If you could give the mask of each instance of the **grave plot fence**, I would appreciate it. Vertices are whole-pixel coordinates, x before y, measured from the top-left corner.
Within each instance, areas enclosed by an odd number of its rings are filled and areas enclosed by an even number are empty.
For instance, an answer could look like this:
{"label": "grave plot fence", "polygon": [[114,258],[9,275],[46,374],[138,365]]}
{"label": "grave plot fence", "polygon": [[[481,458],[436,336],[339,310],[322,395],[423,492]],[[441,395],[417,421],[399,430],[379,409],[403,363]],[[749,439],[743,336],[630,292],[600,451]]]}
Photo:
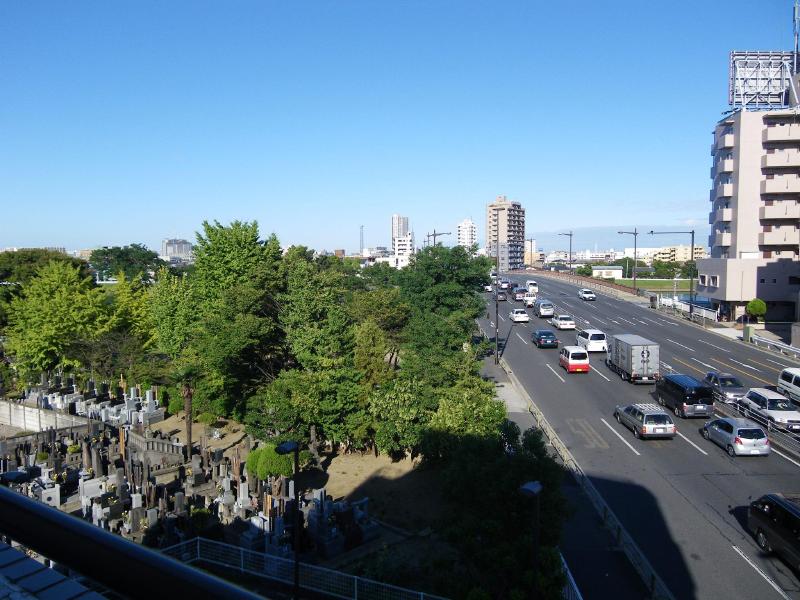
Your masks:
{"label": "grave plot fence", "polygon": [[[200,538],[196,538],[167,548],[162,552],[182,562],[190,564],[195,562],[231,568],[247,574],[274,580],[289,585],[293,584],[294,560],[252,551],[225,543]],[[306,563],[300,563],[300,584],[301,588],[335,598],[350,600],[447,600],[442,597],[386,584]]]}

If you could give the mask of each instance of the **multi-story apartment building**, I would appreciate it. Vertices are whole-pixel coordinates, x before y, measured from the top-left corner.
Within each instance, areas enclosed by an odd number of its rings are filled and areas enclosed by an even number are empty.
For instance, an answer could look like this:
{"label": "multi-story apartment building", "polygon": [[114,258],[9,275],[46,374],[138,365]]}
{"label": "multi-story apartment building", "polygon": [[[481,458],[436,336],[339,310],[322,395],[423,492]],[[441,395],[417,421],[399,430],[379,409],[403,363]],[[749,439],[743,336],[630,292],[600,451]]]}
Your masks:
{"label": "multi-story apartment building", "polygon": [[524,263],[525,221],[525,210],[519,202],[510,201],[504,196],[498,196],[495,201],[487,205],[486,216],[486,240],[487,254],[492,257],[499,257],[499,266],[501,272],[522,268]]}
{"label": "multi-story apartment building", "polygon": [[756,297],[767,302],[769,319],[795,319],[795,309],[800,291],[799,245],[800,193],[800,117],[793,108],[767,111],[737,110],[716,123],[711,151],[713,159],[709,222],[712,226],[709,238],[710,258],[698,261],[698,293],[708,297],[725,318],[735,319],[743,315],[745,304]]}
{"label": "multi-story apartment building", "polygon": [[415,252],[414,232],[408,232],[400,237],[393,238],[393,247],[395,256],[412,256]]}
{"label": "multi-story apartment building", "polygon": [[469,248],[476,244],[477,244],[477,228],[475,223],[469,217],[460,222],[457,226],[457,245],[464,247]]}
{"label": "multi-story apartment building", "polygon": [[193,245],[188,241],[184,239],[163,239],[161,247],[161,257],[168,262],[191,262],[193,259]]}
{"label": "multi-story apartment building", "polygon": [[707,257],[707,253],[706,248],[701,245],[694,246],[694,255],[693,259],[691,257],[692,251],[692,247],[688,245],[679,245],[675,246],[662,247],[652,254],[652,261],[673,262],[686,262],[692,260],[700,260]]}
{"label": "multi-story apartment building", "polygon": [[408,217],[405,217],[398,214],[392,214],[392,250],[393,254],[398,254],[395,240],[406,237],[409,232],[409,228]]}
{"label": "multi-story apartment building", "polygon": [[524,264],[530,266],[539,261],[539,252],[538,252],[535,239],[527,239],[524,243],[524,257],[523,255]]}

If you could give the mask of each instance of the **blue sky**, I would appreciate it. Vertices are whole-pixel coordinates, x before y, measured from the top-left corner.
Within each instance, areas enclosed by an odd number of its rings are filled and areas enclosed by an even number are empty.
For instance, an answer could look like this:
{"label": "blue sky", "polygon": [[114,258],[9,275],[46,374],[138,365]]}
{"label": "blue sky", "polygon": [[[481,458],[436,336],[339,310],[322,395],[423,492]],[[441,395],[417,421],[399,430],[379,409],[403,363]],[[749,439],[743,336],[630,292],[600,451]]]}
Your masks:
{"label": "blue sky", "polygon": [[[162,237],[192,237],[203,220],[257,219],[264,235],[274,231],[284,244],[301,243],[316,248],[356,250],[362,223],[367,245],[388,245],[392,212],[408,215],[419,242],[432,229],[455,232],[455,223],[471,215],[483,233],[485,204],[501,193],[526,206],[528,234],[593,226],[696,225],[701,240],[707,233],[711,130],[727,104],[728,52],[733,49],[787,49],[791,48],[791,0],[673,2],[411,1],[259,1],[81,2],[6,0],[0,4],[0,246],[62,246],[77,248],[141,242],[157,249]],[[606,242],[575,239],[578,249]]]}

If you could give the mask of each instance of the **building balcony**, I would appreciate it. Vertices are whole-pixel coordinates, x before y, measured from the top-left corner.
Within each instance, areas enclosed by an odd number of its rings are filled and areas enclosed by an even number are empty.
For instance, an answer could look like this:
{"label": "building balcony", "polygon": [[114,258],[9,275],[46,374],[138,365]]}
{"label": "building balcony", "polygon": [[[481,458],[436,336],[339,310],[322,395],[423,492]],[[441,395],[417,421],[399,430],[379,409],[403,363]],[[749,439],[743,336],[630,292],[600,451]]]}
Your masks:
{"label": "building balcony", "polygon": [[762,137],[762,142],[800,142],[800,125],[784,125],[782,126],[768,127],[763,130]]}
{"label": "building balcony", "polygon": [[786,177],[779,177],[774,179],[761,181],[761,194],[783,194],[787,193],[794,194],[800,194],[800,178]]}
{"label": "building balcony", "polygon": [[733,195],[733,183],[723,183],[717,185],[715,189],[714,196],[715,199],[723,197],[729,197]]}
{"label": "building balcony", "polygon": [[800,244],[800,231],[793,229],[783,228],[772,231],[759,233],[758,241],[759,245],[770,246],[783,246],[796,245]]}
{"label": "building balcony", "polygon": [[713,246],[727,247],[731,245],[732,235],[730,232],[718,232],[713,235]]}
{"label": "building balcony", "polygon": [[709,224],[713,224],[717,222],[728,222],[732,221],[732,215],[733,209],[729,208],[721,208],[716,210],[709,213]]}
{"label": "building balcony", "polygon": [[712,179],[719,173],[726,173],[733,172],[734,168],[733,159],[725,159],[717,161],[711,169],[710,175]]}
{"label": "building balcony", "polygon": [[734,135],[730,133],[718,137],[715,142],[711,147],[711,154],[713,155],[717,149],[733,147],[734,145]]}
{"label": "building balcony", "polygon": [[771,206],[761,206],[759,209],[759,218],[769,220],[789,219],[794,220],[800,219],[800,205],[788,202],[781,202]]}
{"label": "building balcony", "polygon": [[763,155],[761,159],[761,166],[764,168],[800,168],[800,152],[780,152],[782,153],[769,154]]}

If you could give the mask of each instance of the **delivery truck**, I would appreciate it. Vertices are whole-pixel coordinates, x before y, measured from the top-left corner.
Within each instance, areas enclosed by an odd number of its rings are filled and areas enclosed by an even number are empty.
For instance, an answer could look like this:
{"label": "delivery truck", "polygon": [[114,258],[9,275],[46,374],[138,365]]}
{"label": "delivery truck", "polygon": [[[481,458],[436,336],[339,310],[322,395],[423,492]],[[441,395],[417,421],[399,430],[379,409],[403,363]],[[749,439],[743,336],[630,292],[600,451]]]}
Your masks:
{"label": "delivery truck", "polygon": [[659,369],[660,362],[659,357],[659,344],[635,334],[617,334],[609,337],[606,364],[611,370],[619,374],[622,379],[634,383],[655,383],[660,376]]}

